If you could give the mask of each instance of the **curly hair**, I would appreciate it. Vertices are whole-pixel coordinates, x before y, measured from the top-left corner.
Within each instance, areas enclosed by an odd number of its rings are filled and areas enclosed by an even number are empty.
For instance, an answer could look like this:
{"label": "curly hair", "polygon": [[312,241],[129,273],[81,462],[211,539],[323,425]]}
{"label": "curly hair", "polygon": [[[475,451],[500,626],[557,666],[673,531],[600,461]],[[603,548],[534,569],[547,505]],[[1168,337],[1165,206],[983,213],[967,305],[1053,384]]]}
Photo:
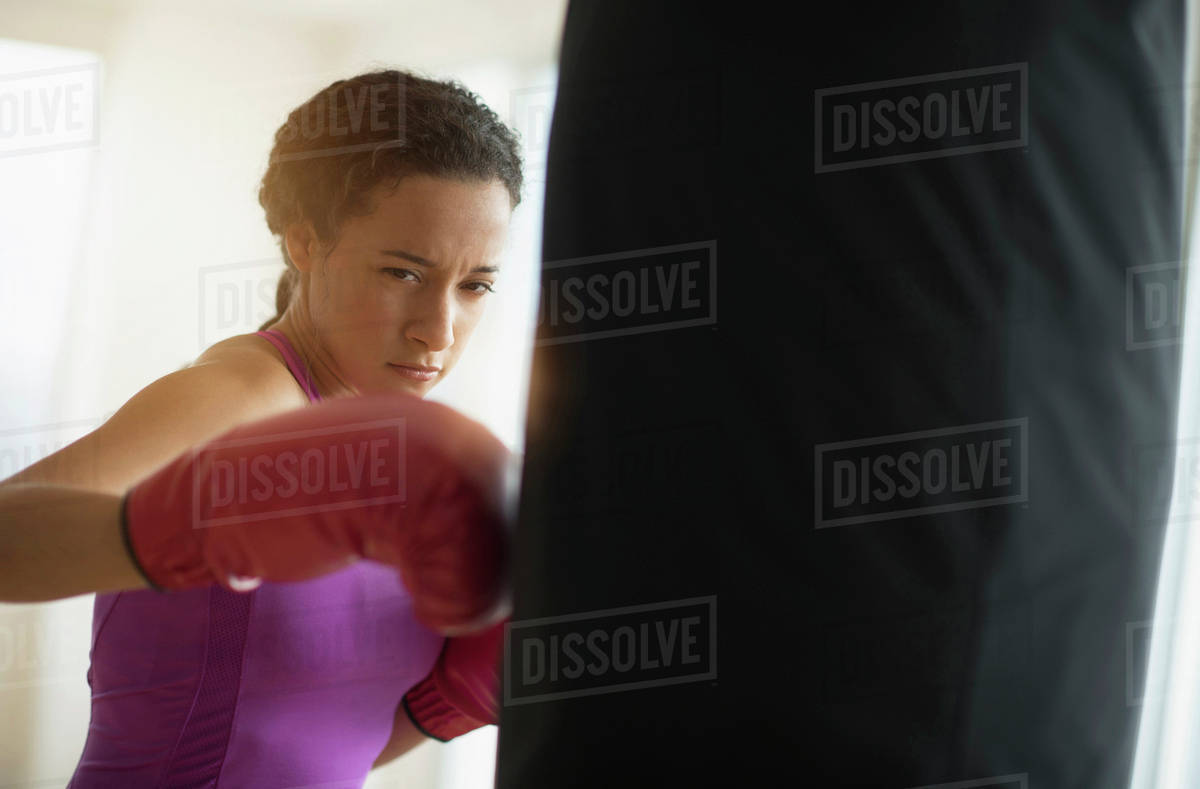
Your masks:
{"label": "curly hair", "polygon": [[509,192],[513,208],[521,201],[522,165],[517,135],[475,94],[456,81],[437,81],[399,70],[378,70],[334,82],[294,109],[275,134],[267,170],[262,178],[258,197],[271,232],[278,237],[285,267],[276,289],[276,316],[262,324],[261,331],[279,319],[289,306],[299,275],[287,252],[285,232],[292,223],[310,222],[321,244],[334,245],[346,219],[370,212],[369,196],[377,186],[395,187],[404,176],[415,174],[479,181],[500,180]]}

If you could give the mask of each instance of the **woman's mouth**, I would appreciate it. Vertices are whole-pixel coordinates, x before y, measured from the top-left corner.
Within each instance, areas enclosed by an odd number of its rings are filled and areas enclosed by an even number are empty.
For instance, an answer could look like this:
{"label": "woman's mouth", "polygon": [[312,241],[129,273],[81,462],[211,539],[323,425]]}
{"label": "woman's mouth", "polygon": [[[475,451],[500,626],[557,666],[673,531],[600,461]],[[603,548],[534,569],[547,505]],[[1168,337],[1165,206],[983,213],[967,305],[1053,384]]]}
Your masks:
{"label": "woman's mouth", "polygon": [[393,364],[389,363],[389,367],[402,375],[414,380],[425,381],[431,381],[435,379],[440,369],[436,367],[413,366]]}

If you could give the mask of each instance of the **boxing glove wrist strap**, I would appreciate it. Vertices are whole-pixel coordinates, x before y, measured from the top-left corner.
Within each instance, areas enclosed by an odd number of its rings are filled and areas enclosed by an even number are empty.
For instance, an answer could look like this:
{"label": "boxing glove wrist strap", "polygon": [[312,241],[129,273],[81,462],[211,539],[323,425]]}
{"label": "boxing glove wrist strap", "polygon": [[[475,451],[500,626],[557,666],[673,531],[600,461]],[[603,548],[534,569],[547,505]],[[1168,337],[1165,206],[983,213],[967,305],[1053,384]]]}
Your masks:
{"label": "boxing glove wrist strap", "polygon": [[416,728],[428,737],[445,742],[481,727],[487,724],[468,716],[447,702],[437,687],[434,679],[431,674],[409,690],[401,700],[406,713]]}
{"label": "boxing glove wrist strap", "polygon": [[155,582],[149,575],[139,560],[133,548],[129,533],[129,525],[127,511],[129,500],[129,491],[126,491],[122,498],[120,513],[120,529],[122,541],[126,552],[130,559],[132,564],[139,574],[145,581],[149,588],[161,593],[167,590]]}

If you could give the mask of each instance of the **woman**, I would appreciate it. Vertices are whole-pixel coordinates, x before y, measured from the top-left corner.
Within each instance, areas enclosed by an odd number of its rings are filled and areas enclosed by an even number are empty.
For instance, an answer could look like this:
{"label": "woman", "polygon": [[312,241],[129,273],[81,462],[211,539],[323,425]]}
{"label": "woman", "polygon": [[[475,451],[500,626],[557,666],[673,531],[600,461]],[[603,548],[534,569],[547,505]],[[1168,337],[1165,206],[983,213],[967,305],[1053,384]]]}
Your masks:
{"label": "woman", "polygon": [[[509,219],[520,198],[522,175],[516,139],[495,114],[461,86],[396,71],[378,71],[334,83],[294,110],[278,132],[258,197],[288,266],[277,287],[277,315],[257,333],[230,338],[207,349],[192,365],[146,386],[99,429],[5,482],[70,486],[76,489],[23,486],[26,504],[52,503],[62,512],[95,504],[111,520],[111,496],[123,494],[180,453],[235,427],[321,401],[402,392],[422,397],[455,367],[494,289]],[[151,590],[111,534],[95,532],[68,547],[73,532],[55,529],[34,549],[0,533],[25,560],[41,551],[91,555],[81,573],[47,573],[30,560],[12,567],[4,599],[43,599],[96,590],[91,671],[92,717],[88,738],[71,786],[360,786],[370,768],[410,749],[427,734],[444,740],[480,724],[446,709],[434,686],[440,665],[456,654],[496,655],[495,629],[479,642],[446,640],[414,619],[412,599],[393,568],[369,562],[296,583],[264,583],[246,594],[213,585],[164,594]],[[0,507],[19,503],[14,489]]]}

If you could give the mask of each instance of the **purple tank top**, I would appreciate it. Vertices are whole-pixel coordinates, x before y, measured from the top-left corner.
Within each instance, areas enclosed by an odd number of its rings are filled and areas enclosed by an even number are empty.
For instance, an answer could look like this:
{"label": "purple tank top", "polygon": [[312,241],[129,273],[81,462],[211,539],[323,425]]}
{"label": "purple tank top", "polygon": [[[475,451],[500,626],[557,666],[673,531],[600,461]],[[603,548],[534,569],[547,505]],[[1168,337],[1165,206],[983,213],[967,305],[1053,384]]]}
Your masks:
{"label": "purple tank top", "polygon": [[[444,639],[415,620],[410,597],[394,569],[363,560],[345,570],[303,583],[265,583],[250,593],[235,593],[218,586],[163,594],[147,589],[95,595],[90,659],[91,717],[85,747],[68,789],[210,787],[214,789],[320,787],[324,789],[358,789],[389,737],[402,694],[431,671]],[[302,361],[282,332],[257,332],[273,343],[312,403],[321,399]]]}

